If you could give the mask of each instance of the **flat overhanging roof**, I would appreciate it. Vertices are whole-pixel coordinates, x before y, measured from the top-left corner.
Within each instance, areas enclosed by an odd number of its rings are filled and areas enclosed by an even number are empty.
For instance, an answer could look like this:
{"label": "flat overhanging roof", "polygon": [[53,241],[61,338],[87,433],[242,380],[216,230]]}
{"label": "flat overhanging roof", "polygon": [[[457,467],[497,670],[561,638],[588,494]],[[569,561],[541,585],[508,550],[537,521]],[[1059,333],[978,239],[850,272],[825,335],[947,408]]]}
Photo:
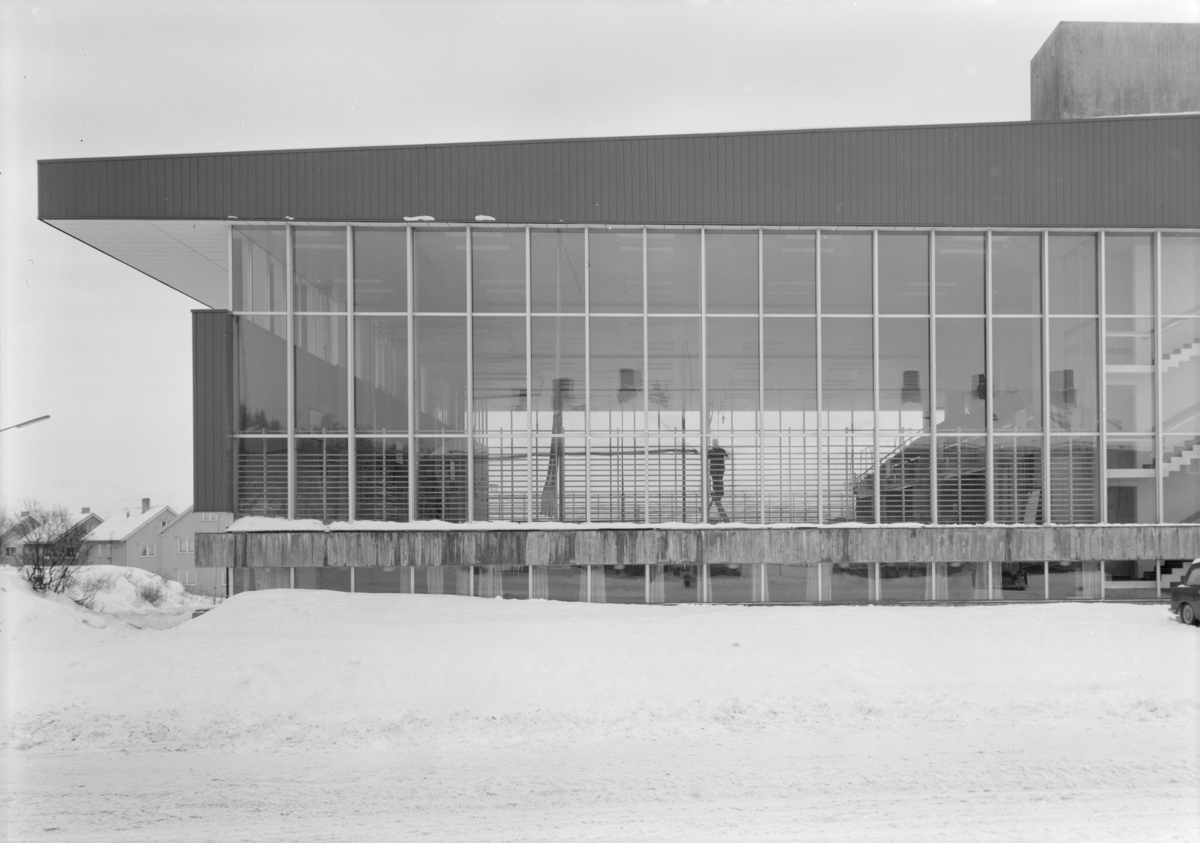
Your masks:
{"label": "flat overhanging roof", "polygon": [[587,224],[1117,228],[1200,228],[1200,114],[1085,120],[508,142],[39,161],[39,219],[204,303],[224,307],[228,285],[227,229],[230,221],[323,221],[396,223],[422,215],[442,222],[471,223],[479,214],[512,224]]}

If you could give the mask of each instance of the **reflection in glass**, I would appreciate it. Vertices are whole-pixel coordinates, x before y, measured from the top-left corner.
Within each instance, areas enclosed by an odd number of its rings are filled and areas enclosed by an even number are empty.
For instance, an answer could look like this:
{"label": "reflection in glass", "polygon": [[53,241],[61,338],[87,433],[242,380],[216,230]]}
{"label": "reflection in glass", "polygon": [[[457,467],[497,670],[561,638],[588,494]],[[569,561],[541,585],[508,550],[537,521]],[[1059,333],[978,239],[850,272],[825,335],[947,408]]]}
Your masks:
{"label": "reflection in glass", "polygon": [[409,461],[407,439],[360,438],[356,440],[355,520],[408,522],[409,482]]}
{"label": "reflection in glass", "polygon": [[647,234],[647,279],[648,311],[652,313],[698,313],[700,296],[700,233],[696,231],[660,231],[650,230]]}
{"label": "reflection in glass", "polygon": [[765,318],[763,325],[764,429],[776,431],[816,432],[817,386],[816,318]]}
{"label": "reflection in glass", "polygon": [[1164,431],[1194,434],[1200,434],[1200,319],[1189,318],[1173,319],[1164,318],[1162,338],[1162,422]]}
{"label": "reflection in glass", "polygon": [[706,327],[708,410],[711,428],[715,431],[744,431],[753,432],[757,430],[759,405],[758,322],[756,318],[708,318]]}
{"label": "reflection in glass", "polygon": [[418,228],[413,231],[415,290],[415,307],[418,312],[432,312],[461,313],[466,311],[467,284],[466,279],[466,234],[464,229],[432,229]]}
{"label": "reflection in glass", "polygon": [[232,232],[232,268],[233,297],[232,310],[237,311],[270,312],[287,312],[286,273],[286,231],[282,228],[235,227]]}
{"label": "reflection in glass", "polygon": [[1158,565],[1157,560],[1107,560],[1103,562],[1104,574],[1104,599],[1109,600],[1152,600],[1158,597],[1158,591],[1156,569]]}
{"label": "reflection in glass", "polygon": [[530,598],[572,602],[587,602],[587,566],[575,565],[566,566],[536,566],[532,567],[531,588]]}
{"label": "reflection in glass", "polygon": [[937,314],[982,314],[984,310],[984,281],[985,271],[983,234],[950,234],[938,231],[935,238],[936,262],[935,266],[936,292],[936,310]]}
{"label": "reflection in glass", "polygon": [[[879,567],[878,593],[876,599],[883,602],[919,602],[933,599],[934,582],[930,574],[930,563],[882,563]],[[939,588],[939,598],[943,596]]]}
{"label": "reflection in glass", "polygon": [[952,562],[933,564],[936,580],[936,595],[938,600],[959,601],[989,600],[988,585],[988,563]]}
{"label": "reflection in glass", "polygon": [[937,318],[936,323],[937,375],[937,403],[938,431],[943,432],[982,432],[986,430],[985,328],[983,318]]}
{"label": "reflection in glass", "polygon": [[471,592],[471,566],[441,566],[420,566],[413,568],[414,594],[469,596]]}
{"label": "reflection in glass", "polygon": [[586,521],[586,485],[585,438],[581,436],[538,436],[534,443],[534,462],[532,471],[534,503],[534,520],[573,522]]}
{"label": "reflection in glass", "polygon": [[296,440],[295,470],[296,474],[295,517],[299,519],[317,519],[327,523],[347,520],[349,495],[348,452],[348,440],[340,438],[300,438]]}
{"label": "reflection in glass", "polygon": [[927,314],[929,310],[929,236],[924,233],[905,233],[881,232],[878,237],[879,311],[886,314]]}
{"label": "reflection in glass", "polygon": [[820,599],[818,585],[819,565],[794,565],[768,564],[764,566],[765,592],[764,602],[773,603],[793,603],[816,602]]}
{"label": "reflection in glass", "polygon": [[[724,564],[710,564],[707,571],[709,584],[710,602],[721,604],[758,602],[759,583],[762,573],[762,566],[754,563],[743,564],[739,563]],[[780,588],[781,594],[787,590]]]}
{"label": "reflection in glass", "polygon": [[590,331],[590,366],[592,427],[594,431],[641,429],[641,414],[645,409],[643,383],[643,323],[641,317],[592,317]]}
{"label": "reflection in glass", "polygon": [[[461,438],[438,438],[426,437],[417,440],[417,500],[416,515],[418,520],[439,520],[453,522],[466,522],[468,515],[468,440]],[[486,520],[486,506],[477,506],[476,520]],[[486,471],[486,461],[476,461],[476,472]]]}
{"label": "reflection in glass", "polygon": [[484,598],[529,599],[530,583],[529,566],[512,564],[499,565],[493,564],[474,567],[474,596]]}
{"label": "reflection in glass", "polygon": [[[931,519],[931,499],[930,440],[928,436],[887,435],[883,434],[880,443],[880,467],[878,473],[880,492],[880,523],[928,523]],[[870,484],[864,484],[862,491],[864,495],[874,492]]]}
{"label": "reflection in glass", "polygon": [[937,474],[938,522],[944,524],[981,524],[987,521],[986,506],[987,473],[986,458],[986,439],[982,437],[938,436],[937,443]]}
{"label": "reflection in glass", "polygon": [[346,318],[339,316],[295,316],[293,332],[295,379],[295,422],[297,431],[310,432],[341,431],[348,429],[348,382],[349,372],[346,357]]}
{"label": "reflection in glass", "polygon": [[392,312],[401,313],[407,311],[407,230],[402,228],[374,229],[355,227],[354,232],[354,262],[355,272],[354,295],[354,310],[361,312]]}
{"label": "reflection in glass", "polygon": [[649,581],[648,586],[650,603],[693,603],[701,601],[701,565],[676,565],[648,565]]}
{"label": "reflection in glass", "polygon": [[1192,234],[1181,234],[1163,233],[1161,251],[1162,271],[1162,313],[1175,315],[1195,315],[1200,313],[1200,236]]}
{"label": "reflection in glass", "polygon": [[475,228],[471,232],[472,264],[472,299],[474,313],[523,313],[525,309],[525,233],[523,229],[503,230]]}
{"label": "reflection in glass", "polygon": [[291,567],[268,568],[239,567],[229,569],[232,594],[239,594],[244,592],[291,587]]}
{"label": "reflection in glass", "polygon": [[1100,561],[1079,561],[1077,562],[1051,562],[1048,567],[1049,579],[1048,583],[1049,593],[1048,597],[1052,600],[1081,599],[1101,599],[1101,584],[1103,577]]}
{"label": "reflection in glass", "polygon": [[744,523],[757,523],[759,519],[759,499],[760,489],[758,469],[757,439],[753,436],[715,436],[710,439],[706,452],[709,490],[709,508],[706,519],[712,523],[733,521]]}
{"label": "reflection in glass", "polygon": [[817,488],[818,484],[818,460],[817,437],[812,435],[766,436],[762,442],[762,474],[758,484],[764,498],[765,523],[815,523],[819,521]]}
{"label": "reflection in glass", "polygon": [[1050,419],[1052,430],[1091,432],[1098,430],[1098,352],[1097,320],[1093,318],[1051,318],[1049,322],[1049,371]]}
{"label": "reflection in glass", "polygon": [[700,346],[700,319],[693,317],[661,317],[650,320],[648,329],[649,375],[647,379],[647,399],[650,416],[649,423],[651,432],[698,432],[700,428],[701,363]]}
{"label": "reflection in glass", "polygon": [[531,287],[533,312],[566,313],[582,313],[584,309],[585,278],[584,269],[584,231],[531,229]]}
{"label": "reflection in glass", "polygon": [[390,316],[356,317],[355,326],[355,428],[360,431],[385,432],[405,432],[408,428],[407,377],[407,324],[403,317]]}
{"label": "reflection in glass", "polygon": [[734,231],[710,230],[705,233],[705,260],[706,308],[708,313],[757,313],[759,293],[758,286],[759,263],[758,258],[758,231]]}
{"label": "reflection in glass", "polygon": [[928,429],[929,349],[929,322],[925,319],[900,319],[879,320],[879,366],[881,430],[909,435]]}
{"label": "reflection in glass", "polygon": [[1097,284],[1096,239],[1094,235],[1051,235],[1049,239],[1048,270],[1049,310],[1050,314],[1097,314]]}
{"label": "reflection in glass", "polygon": [[646,565],[610,565],[608,566],[590,566],[589,571],[591,579],[590,590],[592,602],[601,603],[645,604],[645,587]]}
{"label": "reflection in glass", "polygon": [[821,311],[825,314],[869,314],[872,310],[872,235],[868,233],[821,233],[820,271],[821,279]]}
{"label": "reflection in glass", "polygon": [[295,589],[315,589],[351,592],[351,569],[342,567],[298,567],[293,569],[295,578]]}
{"label": "reflection in glass", "polygon": [[415,337],[415,393],[418,414],[417,429],[423,432],[466,432],[467,342],[467,322],[464,316],[419,316],[414,319]]}
{"label": "reflection in glass", "polygon": [[488,436],[484,441],[476,439],[474,481],[475,512],[474,521],[503,521],[522,522],[528,520],[530,478],[529,441],[526,437],[500,436]]}
{"label": "reflection in glass", "polygon": [[589,229],[588,237],[591,307],[592,313],[641,313],[643,309],[643,232],[639,229]]}
{"label": "reflection in glass", "polygon": [[631,431],[629,435],[608,437],[593,435],[590,444],[590,502],[592,521],[639,523],[646,520],[645,506],[646,476],[646,440]]}
{"label": "reflection in glass", "polygon": [[1036,234],[994,234],[991,241],[992,253],[992,313],[997,314],[1041,314],[1041,236]]}
{"label": "reflection in glass", "polygon": [[293,229],[294,255],[294,296],[293,307],[296,312],[339,312],[347,310],[347,261],[345,228],[320,228],[298,227]]}
{"label": "reflection in glass", "polygon": [[355,593],[410,593],[411,585],[411,569],[406,567],[364,567],[355,568],[354,585]]}
{"label": "reflection in glass", "polygon": [[1187,436],[1175,435],[1163,436],[1162,473],[1164,519],[1165,523],[1185,523],[1194,524],[1200,521],[1200,437],[1193,434]]}
{"label": "reflection in glass", "polygon": [[582,431],[584,427],[585,391],[585,342],[584,321],[582,317],[534,316],[531,321],[531,350],[534,427],[536,432],[559,434],[569,431]]}
{"label": "reflection in glass", "polygon": [[473,321],[473,378],[473,408],[476,432],[508,434],[526,431],[528,422],[527,412],[528,406],[525,361],[525,317],[505,316],[478,316]]}
{"label": "reflection in glass", "polygon": [[1098,439],[1094,437],[1066,436],[1052,436],[1050,448],[1050,505],[1051,524],[1086,524],[1099,522],[1099,466]]}
{"label": "reflection in glass", "polygon": [[1004,562],[1006,563],[992,563],[994,598],[1007,601],[1045,600],[1045,566],[1043,562]]}
{"label": "reflection in glass", "polygon": [[873,492],[875,459],[873,435],[834,435],[825,437],[823,441],[824,470],[822,474],[825,508],[825,522],[830,523],[853,521],[871,523],[875,522]]}
{"label": "reflection in glass", "polygon": [[998,523],[1013,524],[1033,524],[1044,523],[1044,507],[1042,462],[1043,440],[1039,437],[1025,437],[995,436],[993,448],[993,520]]}
{"label": "reflection in glass", "polygon": [[874,598],[874,565],[865,563],[839,563],[825,566],[822,573],[827,575],[830,581],[827,599],[833,602],[867,602]]}
{"label": "reflection in glass", "polygon": [[241,438],[236,440],[236,463],[235,467],[236,511],[240,516],[259,516],[283,518],[288,517],[288,471],[287,438]]}
{"label": "reflection in glass", "polygon": [[763,236],[763,309],[765,313],[790,314],[812,314],[816,312],[816,251],[815,234],[811,232],[764,231]]}
{"label": "reflection in glass", "polygon": [[238,398],[237,432],[280,432],[286,429],[287,407],[287,348],[285,316],[240,316],[235,319],[236,386]]}
{"label": "reflection in glass", "polygon": [[995,430],[1010,432],[1042,429],[1042,390],[1041,319],[1014,318],[993,320],[993,379],[992,388],[994,423]]}
{"label": "reflection in glass", "polygon": [[826,318],[822,324],[822,390],[822,410],[825,431],[864,431],[873,430],[874,391],[873,387],[872,324],[870,318]]}
{"label": "reflection in glass", "polygon": [[1106,496],[1108,523],[1132,523],[1151,524],[1157,522],[1156,493],[1156,483],[1154,475],[1154,440],[1139,440],[1117,441],[1109,438],[1107,451],[1108,473]]}
{"label": "reflection in glass", "polygon": [[1105,305],[1107,313],[1149,315],[1153,313],[1153,241],[1150,235],[1128,235],[1108,234],[1105,238]]}

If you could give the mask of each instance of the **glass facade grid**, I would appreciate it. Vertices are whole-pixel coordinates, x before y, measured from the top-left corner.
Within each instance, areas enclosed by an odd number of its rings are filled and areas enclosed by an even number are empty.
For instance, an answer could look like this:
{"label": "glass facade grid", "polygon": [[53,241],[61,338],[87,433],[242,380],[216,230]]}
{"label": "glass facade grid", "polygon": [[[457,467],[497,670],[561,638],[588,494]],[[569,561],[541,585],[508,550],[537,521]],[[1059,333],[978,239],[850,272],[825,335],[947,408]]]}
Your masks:
{"label": "glass facade grid", "polygon": [[1194,300],[1200,237],[1176,233],[909,231],[488,226],[248,226],[231,226],[231,305],[235,313],[235,493],[240,512],[324,518],[485,520],[826,522],[1095,523],[1191,519],[1200,454],[1200,320]]}

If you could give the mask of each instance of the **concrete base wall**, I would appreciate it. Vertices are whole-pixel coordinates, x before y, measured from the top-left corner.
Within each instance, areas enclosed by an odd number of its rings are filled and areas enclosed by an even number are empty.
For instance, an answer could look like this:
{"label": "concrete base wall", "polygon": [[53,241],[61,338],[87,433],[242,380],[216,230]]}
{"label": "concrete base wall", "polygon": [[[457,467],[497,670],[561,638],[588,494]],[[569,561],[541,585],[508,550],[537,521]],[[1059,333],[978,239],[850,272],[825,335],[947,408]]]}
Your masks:
{"label": "concrete base wall", "polygon": [[1031,115],[1033,120],[1060,120],[1122,115],[1200,112],[1200,24],[1060,22],[1031,62]]}
{"label": "concrete base wall", "polygon": [[919,527],[658,529],[470,530],[452,531],[219,533],[197,535],[197,567],[311,567],[479,565],[574,565],[728,563],[810,564],[816,562],[1071,562],[1076,561],[1190,559],[1200,557],[1200,525],[1156,526],[1115,525],[1044,527],[996,526]]}

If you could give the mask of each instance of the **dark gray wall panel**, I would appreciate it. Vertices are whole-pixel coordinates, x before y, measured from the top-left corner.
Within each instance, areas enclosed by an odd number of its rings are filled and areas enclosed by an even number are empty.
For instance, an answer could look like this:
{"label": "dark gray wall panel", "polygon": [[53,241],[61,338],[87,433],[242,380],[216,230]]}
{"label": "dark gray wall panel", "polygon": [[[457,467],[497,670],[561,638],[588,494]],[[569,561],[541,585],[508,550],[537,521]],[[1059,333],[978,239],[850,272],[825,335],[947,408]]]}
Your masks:
{"label": "dark gray wall panel", "polygon": [[195,310],[193,315],[194,506],[196,511],[234,511],[232,438],[234,413],[233,372],[233,333],[234,317],[227,310]]}
{"label": "dark gray wall panel", "polygon": [[716,135],[517,142],[367,149],[313,150],[39,162],[39,216],[44,219],[100,218],[133,219],[266,219],[392,221],[425,213],[441,221],[468,222],[483,213],[503,222],[649,224],[699,224],[1200,227],[1200,115],[1099,120]]}

